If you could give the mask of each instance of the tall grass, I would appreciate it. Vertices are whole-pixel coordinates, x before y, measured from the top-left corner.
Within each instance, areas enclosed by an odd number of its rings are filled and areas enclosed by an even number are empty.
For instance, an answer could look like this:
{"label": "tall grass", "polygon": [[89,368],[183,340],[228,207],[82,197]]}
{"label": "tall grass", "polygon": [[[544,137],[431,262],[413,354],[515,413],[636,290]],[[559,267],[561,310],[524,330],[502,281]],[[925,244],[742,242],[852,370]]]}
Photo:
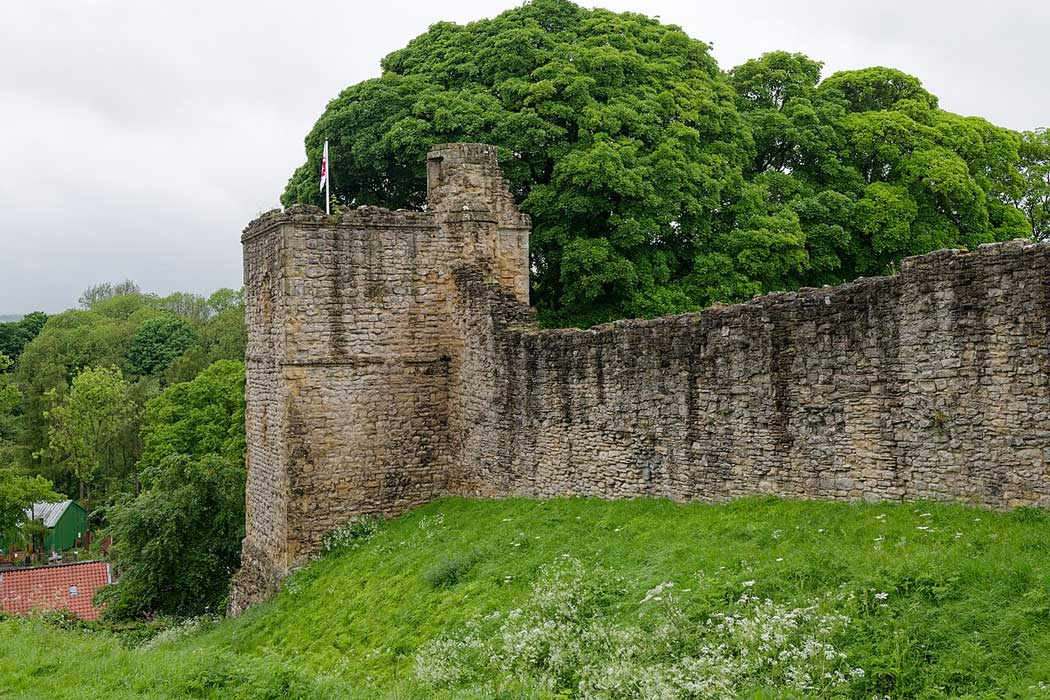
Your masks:
{"label": "tall grass", "polygon": [[[671,680],[675,669],[692,669],[694,679],[713,675],[695,670],[700,649],[725,648],[704,658],[728,663],[722,695],[681,693],[664,697],[970,698],[1050,698],[1050,515],[1031,508],[1004,514],[942,504],[885,505],[746,500],[723,505],[683,505],[657,500],[610,502],[584,499],[481,501],[450,499],[429,505],[361,536],[293,575],[277,599],[202,631],[130,649],[108,634],[58,630],[35,622],[0,621],[0,697],[303,697],[457,698],[648,697],[629,679],[637,674],[628,665],[621,695],[586,689],[617,657],[608,635],[630,642],[640,665],[662,664]],[[525,633],[505,623],[511,613],[532,615],[537,624],[550,614],[536,601],[560,561],[579,567],[577,579],[595,587],[584,612],[564,624],[584,641],[553,649],[583,654],[563,667],[548,663],[550,644],[521,656],[503,656],[502,635]],[[798,657],[826,643],[836,655],[834,683],[791,683],[782,671],[767,673],[743,657],[762,652],[761,630],[787,625],[783,643]],[[757,640],[717,628],[729,616],[757,629]],[[426,662],[459,664],[450,676],[427,676]],[[482,653],[464,657],[440,656],[466,640]],[[832,619],[826,634],[807,624]],[[653,597],[662,598],[660,614],[653,613]]]}

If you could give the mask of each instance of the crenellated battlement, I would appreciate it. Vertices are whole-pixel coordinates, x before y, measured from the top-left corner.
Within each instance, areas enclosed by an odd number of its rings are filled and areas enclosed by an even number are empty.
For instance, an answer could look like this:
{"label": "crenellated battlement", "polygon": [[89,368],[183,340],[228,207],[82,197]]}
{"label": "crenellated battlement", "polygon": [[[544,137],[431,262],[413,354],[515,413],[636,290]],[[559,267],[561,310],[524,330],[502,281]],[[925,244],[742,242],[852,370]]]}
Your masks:
{"label": "crenellated battlement", "polygon": [[972,252],[945,250],[904,260],[895,276],[861,279],[840,286],[773,293],[739,304],[650,320],[624,320],[586,330],[535,328],[528,303],[528,218],[517,210],[498,165],[494,146],[446,143],[427,155],[428,207],[422,212],[363,207],[327,215],[312,206],[265,213],[244,231],[247,356],[247,537],[230,609],[236,611],[271,594],[290,568],[318,550],[324,533],[361,514],[391,516],[450,493],[474,497],[654,496],[680,500],[720,501],[755,494],[843,500],[956,500],[997,508],[1050,501],[1050,245],[1019,241],[984,245]]}

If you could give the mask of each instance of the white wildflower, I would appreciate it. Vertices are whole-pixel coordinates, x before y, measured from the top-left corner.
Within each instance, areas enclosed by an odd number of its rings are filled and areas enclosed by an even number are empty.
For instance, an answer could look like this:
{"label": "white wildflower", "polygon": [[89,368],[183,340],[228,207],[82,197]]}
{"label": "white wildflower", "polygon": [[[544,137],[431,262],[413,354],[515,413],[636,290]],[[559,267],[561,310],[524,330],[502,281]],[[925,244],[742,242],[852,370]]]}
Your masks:
{"label": "white wildflower", "polygon": [[664,591],[673,587],[674,583],[669,581],[660,584],[648,591],[645,596],[640,602],[645,603],[653,599],[660,600],[658,597]]}
{"label": "white wildflower", "polygon": [[[466,624],[456,636],[426,642],[416,654],[416,677],[434,687],[460,687],[469,695],[482,692],[496,668],[505,682],[516,682],[554,694],[567,690],[580,700],[685,700],[693,698],[732,700],[754,686],[781,687],[806,696],[842,695],[853,680],[864,676],[863,669],[851,668],[831,640],[849,624],[849,617],[824,612],[827,600],[796,608],[743,594],[736,604],[702,619],[691,619],[668,592],[675,587],[670,580],[649,589],[641,603],[663,601],[639,610],[638,624],[622,623],[608,616],[608,595],[626,595],[624,586],[611,591],[609,575],[587,570],[576,559],[559,559],[557,564],[544,567],[525,605],[502,616],[491,614]],[[564,688],[564,678],[577,678],[575,687]]]}

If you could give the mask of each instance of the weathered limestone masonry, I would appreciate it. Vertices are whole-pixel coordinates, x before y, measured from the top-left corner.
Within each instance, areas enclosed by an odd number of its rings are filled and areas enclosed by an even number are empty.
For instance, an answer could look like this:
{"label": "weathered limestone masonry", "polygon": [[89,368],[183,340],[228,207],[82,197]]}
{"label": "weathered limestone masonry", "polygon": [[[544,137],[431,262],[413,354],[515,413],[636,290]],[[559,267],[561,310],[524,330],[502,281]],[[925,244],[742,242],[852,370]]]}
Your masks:
{"label": "weathered limestone masonry", "polygon": [[236,611],[272,593],[289,567],[318,548],[323,534],[356,514],[394,514],[444,494],[484,496],[660,496],[681,500],[717,501],[752,494],[838,499],[954,499],[992,507],[1050,503],[1050,246],[1019,242],[982,246],[977,252],[943,251],[904,261],[900,274],[836,287],[766,295],[748,303],[648,321],[624,321],[587,330],[536,330],[528,306],[527,218],[518,212],[500,176],[493,147],[457,144],[438,147],[428,157],[429,206],[426,213],[362,208],[327,218],[311,207],[267,214],[247,228],[243,237],[248,325],[248,531],[231,607]]}
{"label": "weathered limestone masonry", "polygon": [[453,356],[459,346],[453,267],[468,264],[511,293],[523,309],[528,304],[528,218],[519,213],[503,181],[493,147],[474,143],[433,148],[427,163],[429,204],[427,213],[363,207],[328,217],[312,206],[268,213],[248,226],[243,234],[247,335],[247,525],[242,570],[236,579],[230,607],[235,611],[272,593],[290,566],[318,549],[324,534],[357,514],[393,515],[449,492],[448,479],[457,456],[449,425]]}

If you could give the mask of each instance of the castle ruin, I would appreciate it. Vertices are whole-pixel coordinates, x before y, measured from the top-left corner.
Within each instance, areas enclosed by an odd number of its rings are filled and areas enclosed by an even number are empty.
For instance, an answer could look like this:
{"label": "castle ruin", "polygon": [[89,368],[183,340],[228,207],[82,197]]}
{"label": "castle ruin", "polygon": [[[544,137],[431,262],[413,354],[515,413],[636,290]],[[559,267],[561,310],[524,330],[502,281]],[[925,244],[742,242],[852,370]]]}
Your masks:
{"label": "castle ruin", "polygon": [[324,534],[358,515],[393,516],[438,497],[658,496],[677,500],[718,501],[755,494],[843,500],[956,500],[992,507],[1050,503],[1050,246],[1021,241],[986,245],[973,252],[946,250],[903,261],[899,274],[834,287],[768,294],[743,304],[649,320],[628,320],[587,329],[538,330],[530,321],[528,247],[529,219],[518,211],[499,170],[494,147],[475,143],[436,146],[427,157],[428,205],[425,213],[364,207],[329,216],[305,205],[269,213],[247,226],[243,239],[247,328],[247,536],[230,606],[235,612],[274,593],[288,569],[319,549]]}

